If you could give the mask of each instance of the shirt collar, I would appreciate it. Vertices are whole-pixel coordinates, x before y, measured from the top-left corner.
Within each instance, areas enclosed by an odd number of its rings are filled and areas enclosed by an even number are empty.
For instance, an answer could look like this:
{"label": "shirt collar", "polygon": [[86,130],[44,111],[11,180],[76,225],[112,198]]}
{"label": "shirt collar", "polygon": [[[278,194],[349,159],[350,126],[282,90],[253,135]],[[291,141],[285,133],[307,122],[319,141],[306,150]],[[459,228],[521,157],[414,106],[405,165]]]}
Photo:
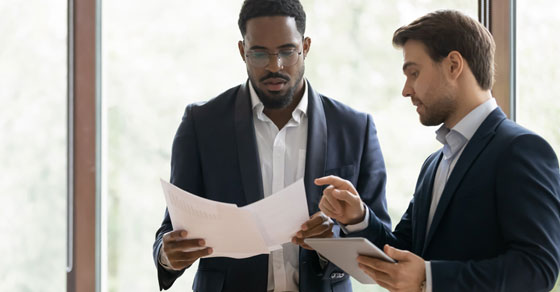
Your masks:
{"label": "shirt collar", "polygon": [[496,100],[493,98],[492,98],[479,105],[462,119],[451,129],[449,129],[443,125],[436,131],[436,139],[444,145],[443,151],[444,155],[444,158],[448,159],[454,156],[472,137],[481,124],[487,117],[497,106]]}
{"label": "shirt collar", "polygon": [[[303,117],[307,116],[308,98],[307,81],[305,80],[303,85],[304,91],[302,97],[300,101],[292,113],[292,117],[296,123],[300,123]],[[253,113],[256,114],[258,119],[262,121],[268,120],[264,113],[264,106],[257,94],[250,80],[249,83],[249,88],[252,107]]]}
{"label": "shirt collar", "polygon": [[476,131],[482,123],[488,116],[497,106],[496,100],[494,98],[490,98],[490,99],[486,101],[478,106],[468,114],[452,128],[460,133],[469,140],[470,140]]}

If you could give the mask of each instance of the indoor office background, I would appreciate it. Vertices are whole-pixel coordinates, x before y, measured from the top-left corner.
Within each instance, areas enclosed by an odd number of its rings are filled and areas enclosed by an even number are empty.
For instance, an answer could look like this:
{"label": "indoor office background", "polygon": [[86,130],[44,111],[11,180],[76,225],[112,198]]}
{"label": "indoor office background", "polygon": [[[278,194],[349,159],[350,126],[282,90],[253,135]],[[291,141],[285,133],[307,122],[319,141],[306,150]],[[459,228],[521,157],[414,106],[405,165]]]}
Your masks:
{"label": "indoor office background", "polygon": [[[172,139],[187,104],[208,99],[246,80],[246,70],[236,47],[240,36],[236,20],[243,0],[167,0],[127,0],[95,2],[90,0],[1,0],[0,5],[0,207],[0,233],[4,235],[0,245],[0,291],[102,291],[158,291],[157,277],[152,258],[152,243],[163,216],[165,202],[158,178],[168,179]],[[306,62],[306,75],[317,91],[373,115],[388,170],[387,201],[393,224],[397,223],[408,205],[421,164],[427,155],[438,148],[433,128],[422,127],[409,99],[400,96],[404,78],[401,71],[402,51],[392,48],[391,37],[395,29],[432,10],[446,8],[458,9],[478,19],[480,4],[516,8],[508,28],[504,30],[498,20],[493,20],[495,39],[515,39],[515,46],[498,50],[498,55],[516,52],[512,62],[497,67],[499,82],[508,96],[495,96],[518,122],[546,138],[558,154],[560,150],[560,85],[558,76],[560,41],[555,35],[560,22],[556,14],[560,9],[560,2],[543,0],[495,1],[459,0],[301,0],[308,15],[306,35],[312,38],[311,50]],[[96,58],[90,66],[96,73],[94,106],[83,109],[73,119],[80,119],[84,112],[96,113],[94,158],[95,202],[91,213],[67,212],[69,203],[75,206],[82,203],[79,196],[67,196],[67,191],[80,176],[68,170],[69,156],[67,145],[74,127],[68,125],[69,111],[68,92],[78,89],[71,85],[83,82],[69,68],[69,37],[75,30],[68,23],[68,11],[81,2],[93,2],[97,18]],[[76,242],[68,239],[68,231],[84,223],[92,228],[95,239],[93,245],[94,272],[67,280],[67,266],[76,267],[81,259],[68,256],[68,250],[86,254]],[[196,267],[191,267],[169,291],[190,291]],[[354,291],[385,291],[378,286],[365,286],[353,281]],[[76,289],[76,282],[97,283],[84,290]],[[81,18],[72,22],[79,28]]]}

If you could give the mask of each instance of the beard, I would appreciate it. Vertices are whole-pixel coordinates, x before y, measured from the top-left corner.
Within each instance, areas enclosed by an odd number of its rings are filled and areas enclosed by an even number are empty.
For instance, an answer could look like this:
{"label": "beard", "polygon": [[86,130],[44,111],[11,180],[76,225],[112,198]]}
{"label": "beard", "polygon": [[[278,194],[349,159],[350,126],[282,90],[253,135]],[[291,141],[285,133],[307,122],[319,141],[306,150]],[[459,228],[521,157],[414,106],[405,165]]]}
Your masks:
{"label": "beard", "polygon": [[[248,72],[249,79],[253,85],[254,89],[265,108],[270,109],[281,109],[286,107],[291,104],[294,98],[294,94],[296,90],[298,85],[302,81],[304,73],[304,67],[303,65],[297,73],[297,77],[296,81],[292,87],[288,88],[284,94],[278,91],[273,91],[268,94],[262,90],[257,87],[257,80]],[[280,73],[273,73],[271,72],[259,80],[263,81],[270,78],[279,78],[283,79],[288,82],[292,79],[288,76]]]}
{"label": "beard", "polygon": [[423,115],[420,115],[420,121],[423,125],[428,126],[436,126],[441,124],[445,122],[456,110],[457,104],[456,100],[451,92],[448,88],[446,84],[443,84],[439,89],[434,92],[427,93],[430,95],[437,95],[434,102],[430,103],[429,105],[423,104],[425,111]]}

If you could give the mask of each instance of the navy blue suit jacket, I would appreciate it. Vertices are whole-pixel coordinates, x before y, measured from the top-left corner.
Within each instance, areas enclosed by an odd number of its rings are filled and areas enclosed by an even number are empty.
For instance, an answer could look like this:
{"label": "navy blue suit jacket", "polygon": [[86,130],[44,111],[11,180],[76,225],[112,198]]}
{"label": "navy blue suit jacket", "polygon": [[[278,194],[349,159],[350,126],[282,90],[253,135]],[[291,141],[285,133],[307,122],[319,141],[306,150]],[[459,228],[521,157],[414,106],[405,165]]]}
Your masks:
{"label": "navy blue suit jacket", "polygon": [[[171,183],[194,194],[210,199],[244,206],[263,198],[262,179],[253,122],[253,116],[247,83],[228,90],[217,97],[203,104],[194,104],[187,107],[173,143],[171,167]],[[370,116],[356,111],[314,91],[308,83],[308,127],[307,150],[304,180],[310,216],[319,211],[318,206],[323,188],[314,185],[313,180],[324,175],[337,175],[349,180],[356,186],[366,204],[371,207],[380,219],[380,223],[390,229],[390,221],[386,208],[385,192],[386,172],[374,124]],[[216,258],[206,258],[200,260],[193,286],[194,291],[266,291],[268,270],[268,255],[259,255],[248,259]],[[322,269],[317,253],[300,248],[299,261],[299,281],[300,291],[352,291],[349,277],[331,263]],[[168,289],[182,272],[166,271],[158,262],[162,234],[172,230],[172,224],[166,210],[163,222],[156,234],[153,256],[157,266],[160,289]]]}
{"label": "navy blue suit jacket", "polygon": [[442,155],[441,150],[434,153],[424,162],[417,183],[414,196],[406,212],[392,234],[377,218],[373,209],[368,229],[351,235],[366,237],[380,247],[387,243],[401,249],[409,250],[431,262],[433,291],[518,291],[522,292],[548,291],[553,288],[560,268],[560,179],[558,161],[551,147],[542,138],[507,119],[503,112],[498,108],[486,118],[467,145],[451,173],[438,205],[428,235],[426,229],[436,170]]}

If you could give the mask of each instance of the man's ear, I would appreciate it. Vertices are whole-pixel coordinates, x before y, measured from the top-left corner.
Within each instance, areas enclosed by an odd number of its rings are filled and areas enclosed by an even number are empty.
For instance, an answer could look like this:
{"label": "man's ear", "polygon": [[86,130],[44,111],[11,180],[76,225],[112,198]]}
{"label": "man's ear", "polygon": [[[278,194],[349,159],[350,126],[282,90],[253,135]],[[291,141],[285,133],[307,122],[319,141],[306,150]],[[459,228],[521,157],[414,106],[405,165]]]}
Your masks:
{"label": "man's ear", "polygon": [[244,62],[246,61],[245,58],[246,58],[245,56],[244,43],[241,39],[239,42],[238,40],[238,46],[239,52]]}
{"label": "man's ear", "polygon": [[465,64],[465,60],[461,54],[457,51],[451,51],[446,58],[446,69],[449,76],[451,80],[457,80],[462,73],[464,69]]}
{"label": "man's ear", "polygon": [[311,43],[311,39],[309,37],[305,37],[303,41],[303,57],[305,58],[307,55],[310,49]]}

